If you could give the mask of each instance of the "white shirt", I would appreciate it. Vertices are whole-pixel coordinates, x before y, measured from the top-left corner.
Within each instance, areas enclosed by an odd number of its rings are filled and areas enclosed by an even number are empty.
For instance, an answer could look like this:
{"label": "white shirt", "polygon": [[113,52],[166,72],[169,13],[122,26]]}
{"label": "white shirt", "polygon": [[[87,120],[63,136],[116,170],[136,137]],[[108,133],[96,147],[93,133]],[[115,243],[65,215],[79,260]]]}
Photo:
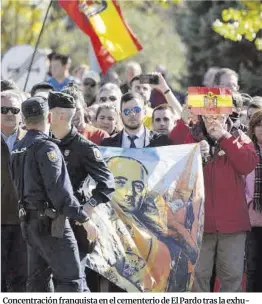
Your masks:
{"label": "white shirt", "polygon": [[[143,125],[137,133],[132,135],[132,136],[136,136],[139,137],[135,139],[134,142],[136,146],[136,148],[143,148],[149,145],[149,140],[146,136],[145,128]],[[129,138],[128,139],[129,133],[128,135],[124,129],[123,133],[122,142],[122,148],[130,148],[131,142]]]}

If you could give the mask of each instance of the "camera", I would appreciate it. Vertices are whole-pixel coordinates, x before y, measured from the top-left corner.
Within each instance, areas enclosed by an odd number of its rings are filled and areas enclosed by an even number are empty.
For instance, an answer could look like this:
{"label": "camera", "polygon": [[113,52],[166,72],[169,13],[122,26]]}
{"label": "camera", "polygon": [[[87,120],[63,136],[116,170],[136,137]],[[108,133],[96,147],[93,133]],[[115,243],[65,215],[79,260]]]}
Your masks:
{"label": "camera", "polygon": [[149,84],[155,84],[155,85],[159,84],[159,79],[158,75],[146,74],[148,75],[140,75],[140,83]]}

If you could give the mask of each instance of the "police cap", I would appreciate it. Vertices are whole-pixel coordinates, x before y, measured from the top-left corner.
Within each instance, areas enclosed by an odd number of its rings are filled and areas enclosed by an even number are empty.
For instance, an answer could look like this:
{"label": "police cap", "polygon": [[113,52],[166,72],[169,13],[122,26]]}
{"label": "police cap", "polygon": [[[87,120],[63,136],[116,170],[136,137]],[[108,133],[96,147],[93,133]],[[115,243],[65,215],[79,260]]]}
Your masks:
{"label": "police cap", "polygon": [[74,98],[68,94],[60,92],[49,92],[48,100],[49,108],[51,109],[56,107],[65,108],[75,108],[76,106]]}
{"label": "police cap", "polygon": [[22,113],[25,118],[27,118],[41,115],[49,111],[48,103],[46,98],[39,96],[34,96],[36,97],[32,97],[26,100],[22,103]]}

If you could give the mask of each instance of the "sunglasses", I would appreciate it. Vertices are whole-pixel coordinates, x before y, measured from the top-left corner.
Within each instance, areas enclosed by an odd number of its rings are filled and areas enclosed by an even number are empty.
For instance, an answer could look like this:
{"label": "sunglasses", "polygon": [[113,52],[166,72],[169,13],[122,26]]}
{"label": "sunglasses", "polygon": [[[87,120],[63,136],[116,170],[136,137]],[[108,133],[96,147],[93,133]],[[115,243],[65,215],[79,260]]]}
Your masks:
{"label": "sunglasses", "polygon": [[113,102],[114,101],[116,101],[118,99],[114,96],[110,96],[108,97],[100,97],[100,101],[102,102],[106,102],[108,99]]}
{"label": "sunglasses", "polygon": [[21,111],[20,110],[19,108],[11,107],[2,106],[1,109],[1,113],[3,114],[7,114],[10,110],[11,112],[11,113],[16,115],[17,114]]}
{"label": "sunglasses", "polygon": [[84,82],[83,84],[84,86],[95,87],[96,85],[96,83]]}
{"label": "sunglasses", "polygon": [[131,109],[124,109],[123,112],[125,116],[128,116],[132,111],[135,115],[136,114],[140,113],[142,109],[138,106],[136,106]]}

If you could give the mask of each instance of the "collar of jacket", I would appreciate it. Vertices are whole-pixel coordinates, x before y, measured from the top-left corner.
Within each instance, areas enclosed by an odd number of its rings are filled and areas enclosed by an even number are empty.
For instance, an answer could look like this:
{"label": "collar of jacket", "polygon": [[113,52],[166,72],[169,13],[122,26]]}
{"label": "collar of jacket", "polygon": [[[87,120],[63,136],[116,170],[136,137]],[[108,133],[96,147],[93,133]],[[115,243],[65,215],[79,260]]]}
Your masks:
{"label": "collar of jacket", "polygon": [[[123,130],[115,134],[111,137],[111,141],[113,142],[114,146],[120,147],[122,146]],[[154,135],[159,134],[155,132],[150,130],[149,129],[145,127],[145,138],[147,138],[149,139],[144,142],[149,142],[149,145],[152,139],[153,139]]]}
{"label": "collar of jacket", "polygon": [[61,140],[59,144],[61,146],[68,145],[75,137],[78,133],[78,132],[75,126],[72,125],[71,128],[70,132],[63,138]]}
{"label": "collar of jacket", "polygon": [[28,136],[34,136],[41,135],[44,139],[49,140],[53,142],[58,145],[61,141],[60,140],[53,137],[47,135],[41,131],[32,129],[27,131]]}

